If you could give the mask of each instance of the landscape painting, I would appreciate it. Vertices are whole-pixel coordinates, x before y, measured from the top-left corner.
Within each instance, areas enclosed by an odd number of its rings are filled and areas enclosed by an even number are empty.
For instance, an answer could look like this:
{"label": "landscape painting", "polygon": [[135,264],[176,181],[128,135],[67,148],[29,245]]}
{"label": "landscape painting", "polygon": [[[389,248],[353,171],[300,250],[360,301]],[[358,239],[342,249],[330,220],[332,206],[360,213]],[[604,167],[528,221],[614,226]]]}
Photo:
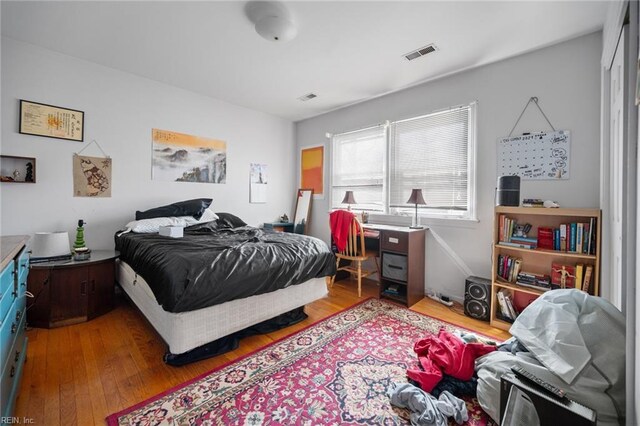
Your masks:
{"label": "landscape painting", "polygon": [[214,183],[222,184],[226,183],[226,142],[224,141],[157,129],[152,129],[153,154],[152,177],[155,180],[187,182]]}

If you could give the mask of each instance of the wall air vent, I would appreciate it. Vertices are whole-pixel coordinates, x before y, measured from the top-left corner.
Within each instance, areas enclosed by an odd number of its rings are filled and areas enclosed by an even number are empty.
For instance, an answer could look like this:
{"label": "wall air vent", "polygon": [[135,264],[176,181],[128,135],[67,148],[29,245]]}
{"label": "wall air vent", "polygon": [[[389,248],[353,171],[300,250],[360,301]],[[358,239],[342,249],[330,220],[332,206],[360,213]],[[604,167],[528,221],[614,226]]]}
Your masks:
{"label": "wall air vent", "polygon": [[298,98],[301,101],[307,101],[317,97],[317,95],[313,93],[309,93],[307,94],[302,96]]}
{"label": "wall air vent", "polygon": [[433,44],[429,44],[429,45],[403,55],[406,59],[410,61],[434,52],[437,50],[436,46]]}

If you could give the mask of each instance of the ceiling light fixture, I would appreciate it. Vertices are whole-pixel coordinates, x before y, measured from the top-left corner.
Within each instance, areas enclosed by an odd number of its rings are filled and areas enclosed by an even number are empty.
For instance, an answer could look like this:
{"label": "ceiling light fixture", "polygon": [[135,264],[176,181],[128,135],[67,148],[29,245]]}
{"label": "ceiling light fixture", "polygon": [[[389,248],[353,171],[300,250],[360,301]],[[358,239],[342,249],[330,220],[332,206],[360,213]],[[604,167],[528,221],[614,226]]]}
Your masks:
{"label": "ceiling light fixture", "polygon": [[276,42],[284,42],[289,41],[295,38],[297,34],[297,27],[292,18],[291,14],[288,10],[281,2],[273,1],[252,1],[247,4],[245,11],[248,17],[255,26],[255,30],[260,36],[269,41]]}

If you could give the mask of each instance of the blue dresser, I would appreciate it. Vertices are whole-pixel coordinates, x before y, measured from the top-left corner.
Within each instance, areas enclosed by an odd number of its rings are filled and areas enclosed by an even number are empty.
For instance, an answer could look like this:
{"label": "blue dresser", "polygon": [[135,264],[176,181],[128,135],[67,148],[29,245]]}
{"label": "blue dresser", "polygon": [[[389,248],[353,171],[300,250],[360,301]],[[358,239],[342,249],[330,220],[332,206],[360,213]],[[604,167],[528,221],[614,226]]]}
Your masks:
{"label": "blue dresser", "polygon": [[0,254],[1,259],[0,270],[0,392],[0,417],[5,418],[13,416],[23,368],[26,358],[27,338],[25,333],[26,325],[26,300],[27,278],[29,270],[29,256],[25,246],[28,236],[2,236],[0,240],[1,245]]}

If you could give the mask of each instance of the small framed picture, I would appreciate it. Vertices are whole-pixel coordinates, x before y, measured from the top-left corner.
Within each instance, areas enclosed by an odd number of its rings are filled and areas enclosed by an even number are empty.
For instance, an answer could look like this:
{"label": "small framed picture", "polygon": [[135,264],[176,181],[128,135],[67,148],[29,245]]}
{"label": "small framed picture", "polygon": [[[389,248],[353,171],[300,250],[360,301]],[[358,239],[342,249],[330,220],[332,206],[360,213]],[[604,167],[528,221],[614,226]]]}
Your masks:
{"label": "small framed picture", "polygon": [[84,112],[55,106],[23,100],[20,100],[20,112],[19,133],[23,134],[70,140],[79,142],[83,142],[84,136]]}

